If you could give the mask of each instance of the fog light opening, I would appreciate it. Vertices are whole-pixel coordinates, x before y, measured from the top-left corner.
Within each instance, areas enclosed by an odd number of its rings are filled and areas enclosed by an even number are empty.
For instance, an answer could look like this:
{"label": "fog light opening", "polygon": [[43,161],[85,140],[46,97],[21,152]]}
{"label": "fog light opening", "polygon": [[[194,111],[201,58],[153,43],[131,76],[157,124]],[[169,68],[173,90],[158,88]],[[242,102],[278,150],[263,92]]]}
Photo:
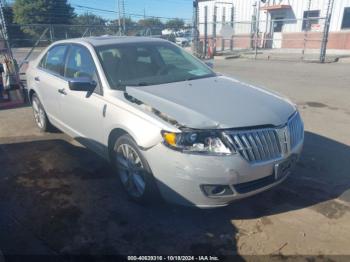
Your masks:
{"label": "fog light opening", "polygon": [[231,195],[234,193],[228,185],[202,185],[202,190],[206,196],[211,197],[224,196]]}

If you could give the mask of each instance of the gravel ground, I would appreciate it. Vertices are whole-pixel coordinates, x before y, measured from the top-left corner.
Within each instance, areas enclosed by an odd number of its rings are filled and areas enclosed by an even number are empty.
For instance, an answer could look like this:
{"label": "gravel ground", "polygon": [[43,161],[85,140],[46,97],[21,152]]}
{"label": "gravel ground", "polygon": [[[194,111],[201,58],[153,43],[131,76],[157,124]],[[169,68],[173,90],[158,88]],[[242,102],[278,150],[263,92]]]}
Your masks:
{"label": "gravel ground", "polygon": [[329,64],[325,65],[266,61],[228,60],[215,62],[217,71],[260,86],[266,86],[291,98],[298,106],[305,121],[306,135],[304,152],[294,174],[278,187],[254,197],[233,203],[228,207],[210,210],[202,210],[163,204],[141,206],[129,201],[122,191],[117,176],[106,162],[60,132],[40,134],[33,124],[31,110],[27,107],[0,111],[0,241],[0,248],[5,255],[12,254],[192,254],[243,255],[262,254],[279,259],[286,255],[350,255],[348,240],[350,239],[350,161],[350,115],[349,64]]}

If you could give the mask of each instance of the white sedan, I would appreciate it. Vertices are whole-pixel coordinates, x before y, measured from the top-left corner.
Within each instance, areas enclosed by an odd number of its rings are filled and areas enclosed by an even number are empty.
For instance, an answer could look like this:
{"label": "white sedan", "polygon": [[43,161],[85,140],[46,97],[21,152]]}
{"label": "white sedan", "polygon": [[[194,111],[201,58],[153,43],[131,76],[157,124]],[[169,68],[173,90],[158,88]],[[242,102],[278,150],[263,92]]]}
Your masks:
{"label": "white sedan", "polygon": [[137,37],[93,37],[60,41],[51,45],[35,60],[30,63],[27,72],[28,89],[36,123],[42,131],[47,131],[52,124],[111,162],[118,170],[117,174],[126,192],[132,199],[142,202],[153,201],[161,197],[172,202],[206,208],[224,206],[237,199],[244,198],[268,189],[282,182],[290,173],[302,149],[304,137],[303,123],[295,106],[289,100],[269,91],[245,84],[234,79],[218,75],[202,62],[174,44],[160,39]]}

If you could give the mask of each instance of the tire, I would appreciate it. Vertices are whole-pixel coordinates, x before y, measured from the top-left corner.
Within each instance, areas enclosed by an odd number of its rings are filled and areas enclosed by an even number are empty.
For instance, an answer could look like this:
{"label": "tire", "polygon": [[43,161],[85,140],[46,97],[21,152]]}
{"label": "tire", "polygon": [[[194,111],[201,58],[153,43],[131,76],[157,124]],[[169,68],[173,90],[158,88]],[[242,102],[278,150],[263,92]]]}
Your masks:
{"label": "tire", "polygon": [[[135,142],[130,135],[126,134],[116,139],[115,143],[113,144],[112,157],[112,163],[117,171],[124,190],[133,201],[143,204],[155,203],[160,198],[157,186],[151,170],[146,160]],[[126,159],[126,155],[129,155],[129,160]]]}
{"label": "tire", "polygon": [[34,93],[32,96],[32,106],[34,118],[34,120],[37,126],[41,132],[45,132],[49,131],[51,126],[48,119],[45,111],[44,108],[37,95]]}

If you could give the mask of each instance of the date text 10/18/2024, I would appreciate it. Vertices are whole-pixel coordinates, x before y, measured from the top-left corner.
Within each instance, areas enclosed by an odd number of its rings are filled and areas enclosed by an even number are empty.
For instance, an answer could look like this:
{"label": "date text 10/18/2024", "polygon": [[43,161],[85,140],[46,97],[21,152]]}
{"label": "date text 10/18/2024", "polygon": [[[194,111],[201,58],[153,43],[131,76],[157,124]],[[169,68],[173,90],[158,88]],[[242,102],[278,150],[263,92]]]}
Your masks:
{"label": "date text 10/18/2024", "polygon": [[215,256],[128,256],[127,259],[129,261],[220,261],[219,257]]}

